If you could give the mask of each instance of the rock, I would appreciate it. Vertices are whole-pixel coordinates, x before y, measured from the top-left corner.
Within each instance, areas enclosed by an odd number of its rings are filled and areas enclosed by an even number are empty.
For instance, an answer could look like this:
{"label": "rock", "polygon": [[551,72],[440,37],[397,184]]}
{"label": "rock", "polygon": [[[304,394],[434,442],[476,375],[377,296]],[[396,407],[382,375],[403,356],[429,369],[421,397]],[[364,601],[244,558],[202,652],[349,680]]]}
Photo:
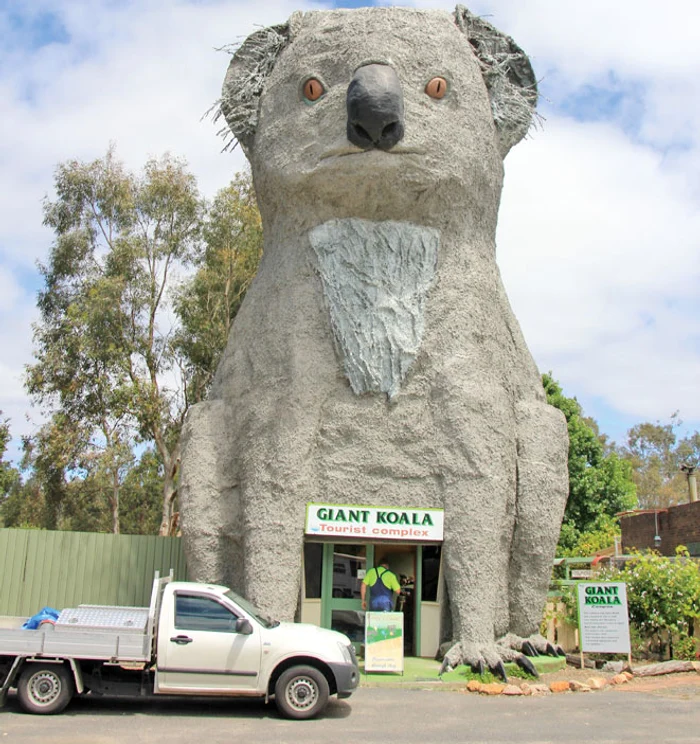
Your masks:
{"label": "rock", "polygon": [[550,684],[549,688],[552,693],[561,693],[570,691],[570,682],[562,680],[560,681],[555,681]]}
{"label": "rock", "polygon": [[616,674],[622,673],[624,666],[624,661],[608,661],[602,666],[602,671],[613,672]]}
{"label": "rock", "polygon": [[521,688],[513,684],[509,684],[505,686],[502,692],[503,695],[516,696],[520,696],[524,694]]}
{"label": "rock", "polygon": [[634,678],[634,674],[628,671],[623,671],[622,674],[626,677],[628,681]]}
{"label": "rock", "polygon": [[623,673],[619,673],[612,677],[609,684],[616,685],[628,683],[628,679]]}
{"label": "rock", "polygon": [[523,695],[528,696],[534,695],[533,694],[533,692],[532,685],[526,682],[521,685],[521,690]]}
{"label": "rock", "polygon": [[479,692],[482,694],[491,695],[500,695],[506,687],[504,684],[496,683],[490,683],[488,684],[483,684]]}
{"label": "rock", "polygon": [[588,685],[579,681],[573,680],[569,683],[571,691],[578,692],[590,692],[592,688]]}
{"label": "rock", "polygon": [[475,679],[470,679],[466,686],[466,689],[471,692],[480,692],[485,684]]}
{"label": "rock", "polygon": [[606,679],[598,677],[592,677],[587,680],[586,683],[592,690],[597,690],[605,688],[608,683]]}
{"label": "rock", "polygon": [[534,696],[541,695],[547,695],[551,693],[550,687],[545,684],[541,683],[534,684],[529,684],[530,694]]}

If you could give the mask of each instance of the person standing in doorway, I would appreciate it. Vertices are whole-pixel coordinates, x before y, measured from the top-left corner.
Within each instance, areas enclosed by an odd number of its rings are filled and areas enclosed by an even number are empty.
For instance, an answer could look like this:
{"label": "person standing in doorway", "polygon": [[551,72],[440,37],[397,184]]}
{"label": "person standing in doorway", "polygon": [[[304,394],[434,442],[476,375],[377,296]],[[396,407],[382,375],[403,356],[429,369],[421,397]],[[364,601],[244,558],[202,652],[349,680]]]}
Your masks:
{"label": "person standing in doorway", "polygon": [[392,612],[394,601],[393,594],[399,595],[401,590],[399,582],[396,576],[389,568],[388,558],[385,556],[380,559],[378,567],[373,568],[368,571],[361,585],[361,592],[362,608],[366,610],[366,593],[369,588],[369,610],[377,612]]}

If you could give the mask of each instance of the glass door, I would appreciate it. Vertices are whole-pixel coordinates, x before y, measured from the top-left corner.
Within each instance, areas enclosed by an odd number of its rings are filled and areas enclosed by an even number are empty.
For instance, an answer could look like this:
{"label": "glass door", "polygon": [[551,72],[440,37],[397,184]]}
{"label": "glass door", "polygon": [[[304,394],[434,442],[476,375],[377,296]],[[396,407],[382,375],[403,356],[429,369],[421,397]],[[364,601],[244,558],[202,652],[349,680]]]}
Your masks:
{"label": "glass door", "polygon": [[361,592],[360,587],[368,566],[371,565],[373,549],[372,545],[356,544],[324,544],[323,626],[344,633],[351,640],[357,651],[364,640],[364,612],[361,605]]}

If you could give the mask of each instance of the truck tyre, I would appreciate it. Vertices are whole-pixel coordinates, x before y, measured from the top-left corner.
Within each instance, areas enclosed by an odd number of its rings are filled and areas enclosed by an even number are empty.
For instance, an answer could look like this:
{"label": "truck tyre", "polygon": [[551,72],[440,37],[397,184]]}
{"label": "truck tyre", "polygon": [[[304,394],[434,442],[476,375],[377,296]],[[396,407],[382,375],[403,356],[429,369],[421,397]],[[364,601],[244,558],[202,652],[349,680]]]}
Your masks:
{"label": "truck tyre", "polygon": [[61,712],[66,706],[74,694],[74,686],[72,676],[66,667],[60,664],[25,663],[17,685],[18,698],[21,706],[27,713],[42,714],[53,714]]}
{"label": "truck tyre", "polygon": [[301,665],[292,667],[282,673],[275,685],[275,703],[280,713],[285,717],[299,720],[311,718],[319,714],[327,704],[329,696],[329,684],[323,673],[311,666]]}

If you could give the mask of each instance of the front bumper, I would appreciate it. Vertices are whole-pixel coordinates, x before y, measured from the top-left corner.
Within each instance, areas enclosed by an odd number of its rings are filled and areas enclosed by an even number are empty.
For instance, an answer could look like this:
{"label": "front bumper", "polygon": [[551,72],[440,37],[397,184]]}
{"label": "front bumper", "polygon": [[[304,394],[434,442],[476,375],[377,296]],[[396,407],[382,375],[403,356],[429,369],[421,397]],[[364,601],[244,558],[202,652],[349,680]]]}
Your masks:
{"label": "front bumper", "polygon": [[337,697],[341,699],[349,697],[358,686],[360,678],[360,672],[357,663],[352,664],[346,663],[330,663],[329,665],[336,681]]}

